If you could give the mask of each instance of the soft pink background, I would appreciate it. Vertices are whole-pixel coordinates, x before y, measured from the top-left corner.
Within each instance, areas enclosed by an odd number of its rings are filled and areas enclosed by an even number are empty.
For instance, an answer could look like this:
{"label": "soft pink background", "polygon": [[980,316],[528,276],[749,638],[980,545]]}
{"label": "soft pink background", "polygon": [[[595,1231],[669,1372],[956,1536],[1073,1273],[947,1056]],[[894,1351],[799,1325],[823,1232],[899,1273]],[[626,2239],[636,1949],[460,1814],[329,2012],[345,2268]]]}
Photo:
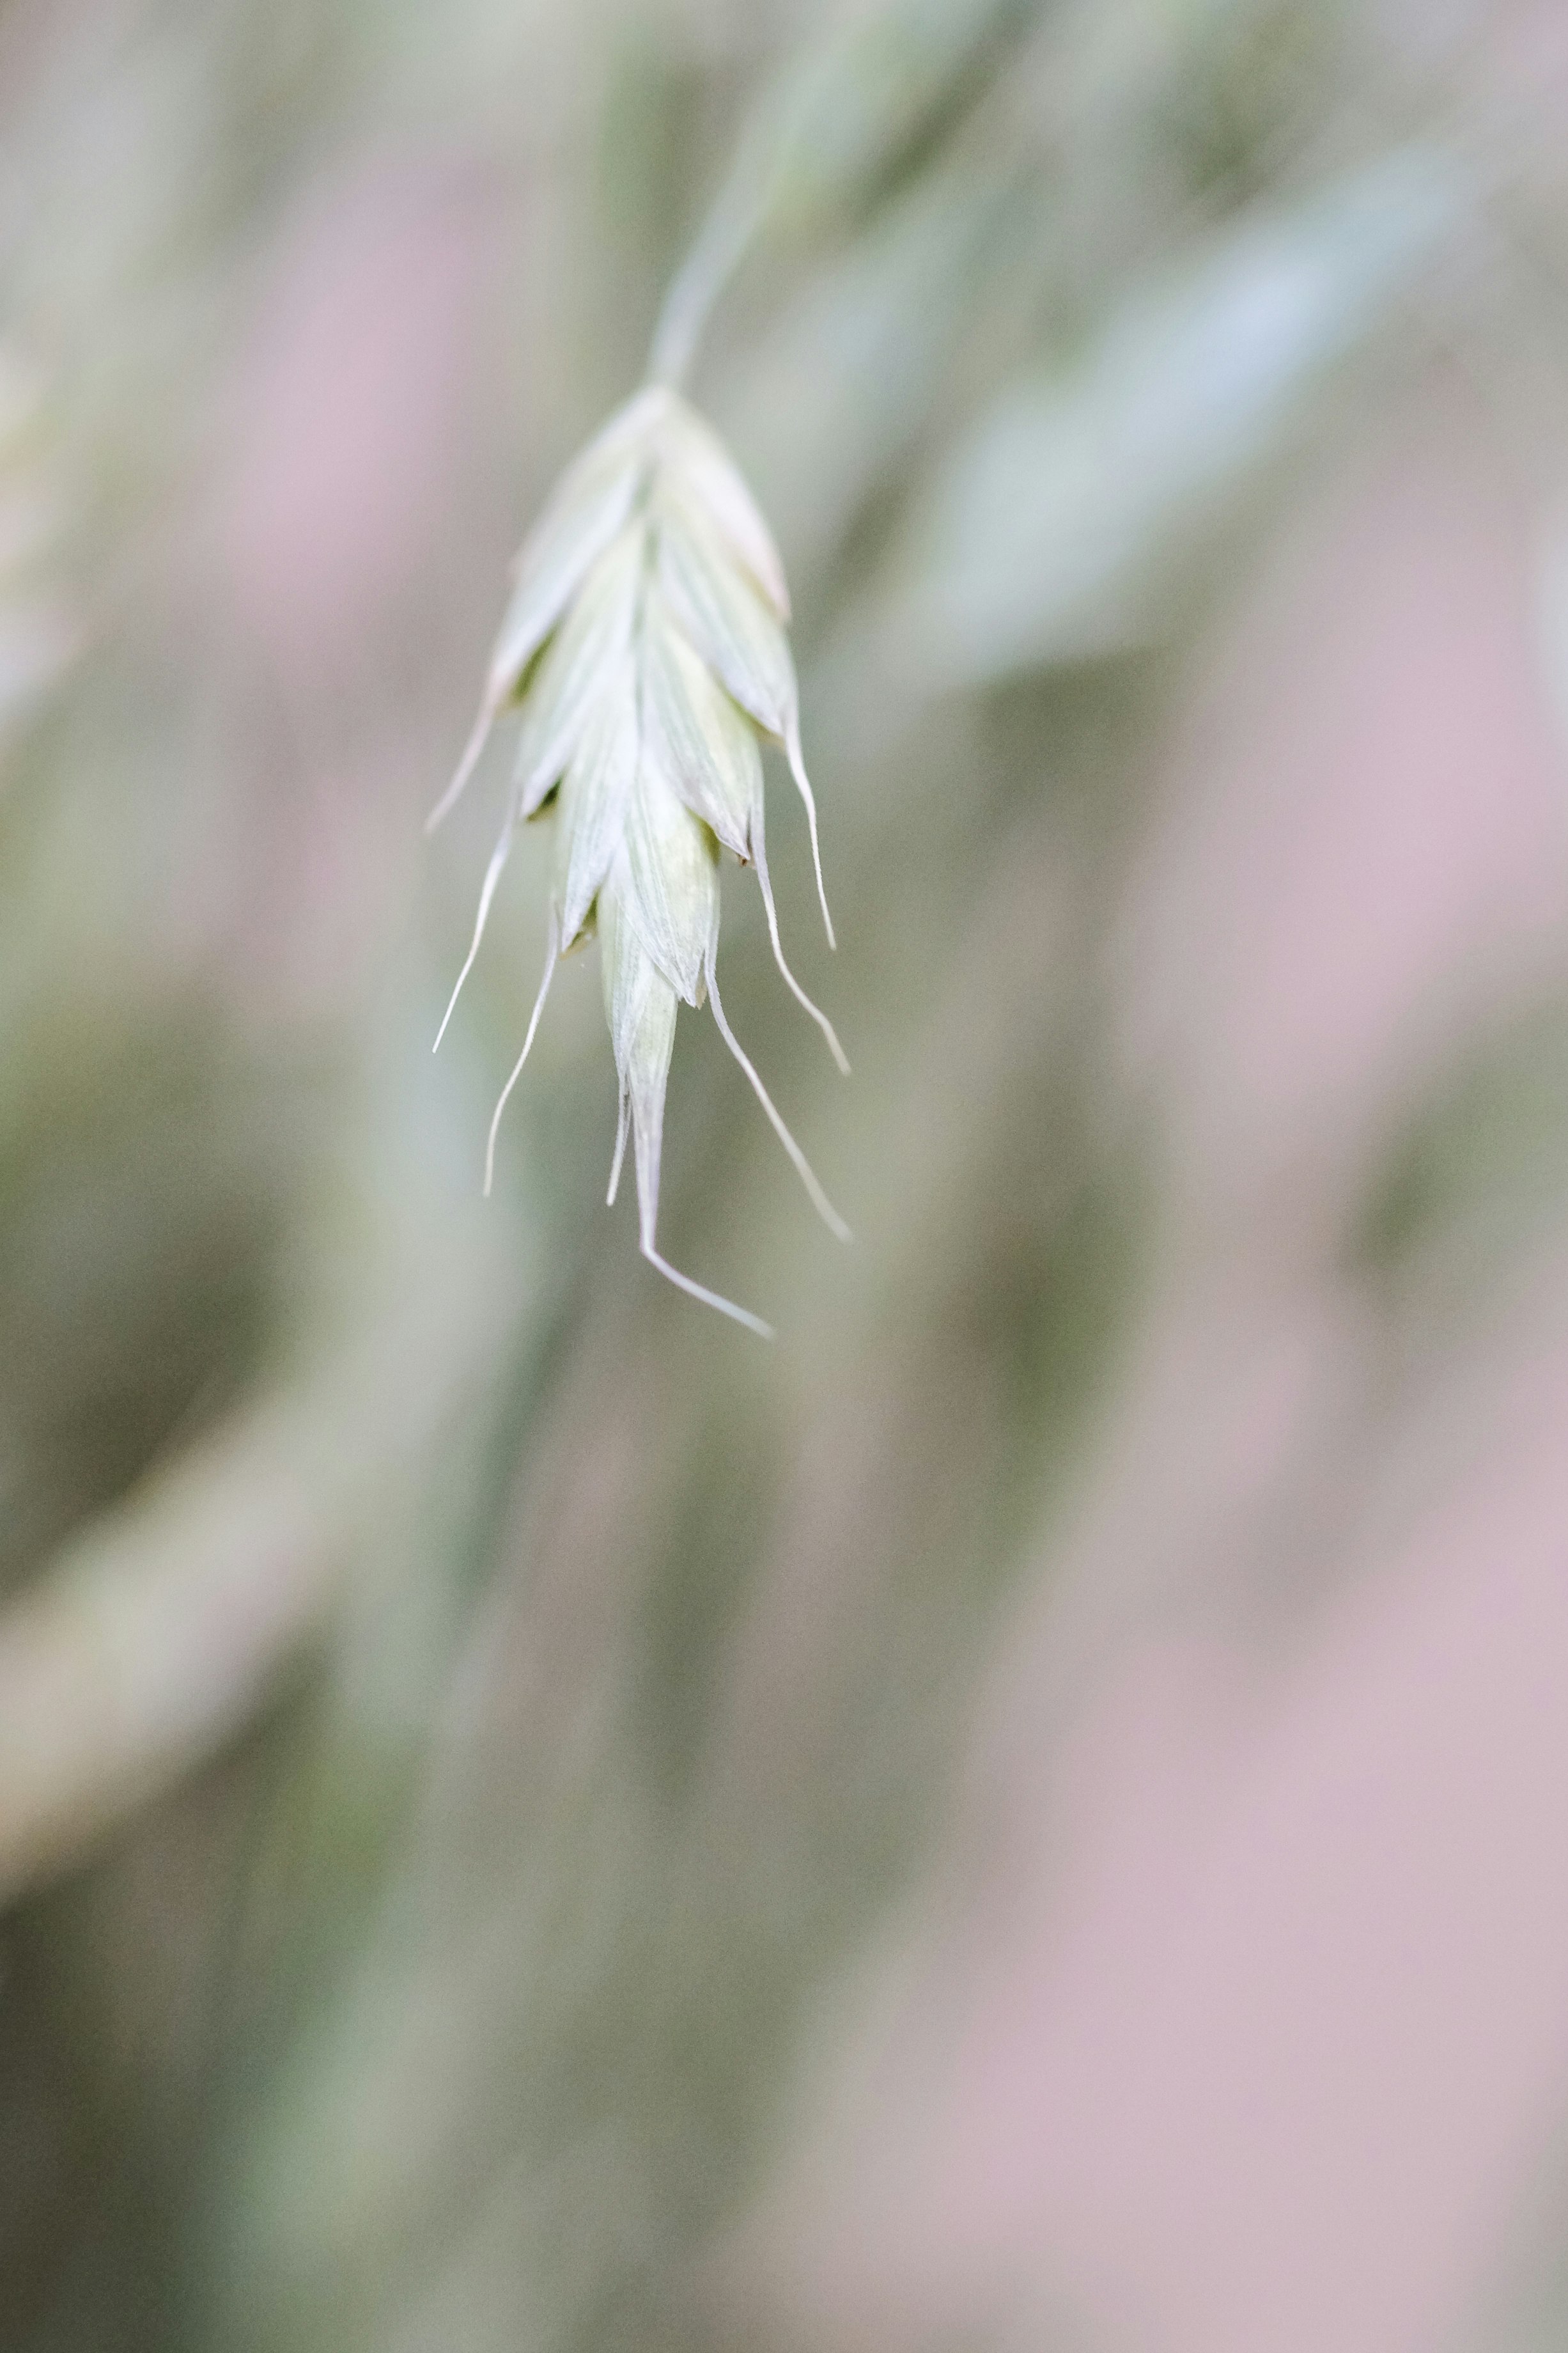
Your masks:
{"label": "soft pink background", "polygon": [[1479,414],[1441,388],[1361,453],[1279,560],[1170,757],[1162,808],[1116,945],[1131,1071],[1158,1095],[1180,1186],[1163,1300],[1117,1427],[997,1672],[935,1876],[853,1999],[822,2026],[820,2071],[797,2157],[719,2269],[716,2294],[817,2346],[1093,2348],[1136,2353],[1426,2353],[1479,2324],[1568,2098],[1568,1260],[1550,1250],[1468,1309],[1462,1273],[1405,1303],[1415,1336],[1400,1358],[1341,1272],[1352,1203],[1389,1126],[1466,1032],[1556,984],[1563,955],[1565,779],[1535,670],[1532,547]]}

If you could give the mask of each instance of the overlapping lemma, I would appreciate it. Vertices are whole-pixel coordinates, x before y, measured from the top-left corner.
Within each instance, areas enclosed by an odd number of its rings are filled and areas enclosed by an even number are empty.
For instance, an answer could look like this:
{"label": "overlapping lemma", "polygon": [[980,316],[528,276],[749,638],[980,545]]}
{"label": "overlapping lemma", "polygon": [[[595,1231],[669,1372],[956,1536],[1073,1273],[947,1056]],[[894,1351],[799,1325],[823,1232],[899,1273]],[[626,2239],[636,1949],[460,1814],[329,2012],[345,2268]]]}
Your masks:
{"label": "overlapping lemma", "polygon": [[822,880],[815,804],[801,754],[796,684],[784,630],[790,609],[781,563],[766,525],[721,442],[677,394],[651,385],[623,408],[573,465],[522,550],[475,729],[456,777],[430,820],[435,825],[462,791],[498,715],[515,706],[521,719],[505,824],[484,882],[473,940],[452,1003],[471,968],[519,823],[552,808],[557,842],[545,972],[521,1057],[496,1108],[486,1169],[489,1189],[500,1116],[530,1050],[558,958],[596,927],[602,944],[605,1006],[619,1080],[620,1116],[610,1198],[613,1201],[629,1127],[637,1164],[641,1250],[671,1281],[756,1329],[759,1321],[668,1266],[655,1241],[664,1099],[678,1004],[711,1001],[715,1018],[826,1222],[842,1236],[846,1231],[728,1026],[716,985],[721,848],[756,868],[778,968],[847,1069],[832,1026],[799,987],[784,958],[766,855],[760,738],[782,744],[807,809],[823,919],[833,940]]}

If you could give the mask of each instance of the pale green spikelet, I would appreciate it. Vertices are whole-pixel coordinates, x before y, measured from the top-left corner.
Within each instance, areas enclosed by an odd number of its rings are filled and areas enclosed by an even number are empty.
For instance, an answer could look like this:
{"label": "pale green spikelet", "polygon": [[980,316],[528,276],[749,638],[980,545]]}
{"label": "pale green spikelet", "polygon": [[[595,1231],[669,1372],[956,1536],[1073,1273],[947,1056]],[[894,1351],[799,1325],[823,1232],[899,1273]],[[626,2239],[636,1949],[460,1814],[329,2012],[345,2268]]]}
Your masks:
{"label": "pale green spikelet", "polygon": [[766,857],[761,738],[782,745],[806,808],[824,923],[834,940],[822,879],[815,802],[802,757],[795,676],[785,634],[790,603],[773,535],[722,443],[677,391],[654,384],[616,414],[569,470],[521,553],[478,720],[456,776],[429,820],[436,825],[461,793],[500,715],[516,708],[521,719],[505,823],[484,882],[475,933],[437,1044],[477,954],[500,874],[521,822],[548,811],[558,828],[546,967],[522,1051],[497,1106],[486,1166],[489,1190],[500,1117],[531,1045],[557,961],[596,928],[621,1100],[612,1201],[628,1129],[637,1164],[641,1250],[679,1287],[762,1333],[767,1326],[668,1266],[655,1246],[662,1121],[677,1005],[711,1002],[716,1020],[824,1219],[845,1240],[844,1228],[730,1029],[717,992],[718,862],[722,849],[757,871],[777,965],[791,990],[820,1027],[841,1070],[848,1067],[830,1023],[802,990],[784,957]]}

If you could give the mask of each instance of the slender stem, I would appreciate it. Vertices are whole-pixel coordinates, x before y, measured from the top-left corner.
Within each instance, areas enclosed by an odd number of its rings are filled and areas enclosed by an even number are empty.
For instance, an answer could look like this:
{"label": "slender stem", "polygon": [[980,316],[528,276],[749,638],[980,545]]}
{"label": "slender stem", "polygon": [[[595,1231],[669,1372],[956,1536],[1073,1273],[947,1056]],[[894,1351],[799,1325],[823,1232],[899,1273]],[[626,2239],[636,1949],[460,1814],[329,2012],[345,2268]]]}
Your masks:
{"label": "slender stem", "polygon": [[768,173],[758,150],[759,141],[747,141],[667,294],[650,348],[648,379],[679,389],[688,378],[707,321],[759,227],[765,204]]}

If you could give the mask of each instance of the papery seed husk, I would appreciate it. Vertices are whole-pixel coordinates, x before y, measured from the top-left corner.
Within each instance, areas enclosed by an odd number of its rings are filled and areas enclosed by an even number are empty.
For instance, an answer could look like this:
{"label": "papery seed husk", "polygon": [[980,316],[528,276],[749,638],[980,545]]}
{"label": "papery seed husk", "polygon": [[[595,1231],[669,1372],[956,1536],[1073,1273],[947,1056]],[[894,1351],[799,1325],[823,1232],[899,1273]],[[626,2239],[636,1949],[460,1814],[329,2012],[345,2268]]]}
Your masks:
{"label": "papery seed husk", "polygon": [[663,600],[655,589],[650,594],[642,659],[644,733],[687,806],[710,828],[721,842],[742,860],[750,860],[762,818],[763,774],[755,729],[685,638],[668,623],[661,627]]}
{"label": "papery seed husk", "polygon": [[613,1050],[621,1083],[656,1137],[659,1127],[676,1018],[677,994],[645,949],[615,887],[603,892],[599,913],[604,997]]}
{"label": "papery seed husk", "polygon": [[676,1024],[677,995],[646,953],[613,888],[605,891],[600,913],[604,997],[623,1104],[630,1108],[636,1164],[641,1242],[645,1251],[653,1250],[656,1236],[664,1107]]}
{"label": "papery seed husk", "polygon": [[646,533],[638,525],[622,532],[592,568],[557,635],[547,648],[527,691],[513,774],[522,818],[531,817],[563,774],[588,722],[604,699],[606,679],[618,676],[629,659],[644,567]]}
{"label": "papery seed husk", "polygon": [[710,829],[687,808],[646,737],[641,744],[626,802],[622,838],[612,870],[616,896],[646,950],[680,997],[692,1006],[700,1003],[705,965],[717,940],[719,924],[717,845]]}
{"label": "papery seed husk", "polygon": [[794,724],[798,698],[788,645],[775,618],[700,518],[686,510],[661,501],[657,520],[658,579],[674,617],[693,648],[739,704],[768,733],[783,742]]}
{"label": "papery seed husk", "polygon": [[538,530],[558,504],[583,495],[597,479],[618,467],[628,456],[640,463],[647,459],[660,427],[677,398],[666,386],[645,385],[616,409],[567,467],[542,517]]}
{"label": "papery seed husk", "polygon": [[520,563],[518,579],[492,654],[486,701],[492,713],[514,692],[537,653],[555,629],[590,571],[623,529],[631,514],[644,469],[633,457],[552,519],[546,518],[526,546]]}
{"label": "papery seed husk", "polygon": [[678,479],[680,495],[700,512],[714,534],[740,562],[781,623],[790,620],[790,600],[783,564],[772,533],[745,481],[721,440],[689,404],[677,400],[660,427],[661,445]]}
{"label": "papery seed husk", "polygon": [[604,700],[588,723],[563,780],[558,813],[557,881],[555,894],[562,953],[568,951],[583,931],[618,846],[637,754],[635,677],[629,655],[617,676],[607,682]]}

